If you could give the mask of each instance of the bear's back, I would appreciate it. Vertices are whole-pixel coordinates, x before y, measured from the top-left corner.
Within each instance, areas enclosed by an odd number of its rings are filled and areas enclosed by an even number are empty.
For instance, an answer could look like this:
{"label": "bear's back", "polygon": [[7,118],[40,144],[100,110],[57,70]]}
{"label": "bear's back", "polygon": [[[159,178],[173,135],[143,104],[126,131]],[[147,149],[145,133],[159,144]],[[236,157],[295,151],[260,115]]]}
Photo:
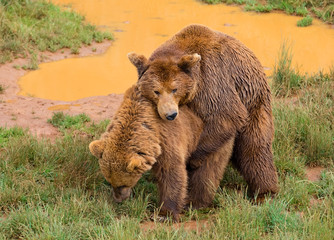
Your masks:
{"label": "bear's back", "polygon": [[[203,95],[207,98],[208,93],[211,99],[221,99],[222,96],[227,94],[216,90],[222,89],[226,90],[231,88],[235,88],[244,106],[249,110],[257,105],[261,101],[270,101],[270,92],[262,66],[254,53],[238,40],[221,32],[212,30],[206,26],[193,24],[186,27],[177,33],[154,51],[149,59],[151,62],[157,59],[164,59],[173,58],[178,59],[187,54],[191,54],[198,53],[201,57],[201,70],[198,85],[199,90],[197,96]],[[220,109],[204,109],[208,112],[212,112]],[[203,102],[203,99],[198,99],[199,102]]]}

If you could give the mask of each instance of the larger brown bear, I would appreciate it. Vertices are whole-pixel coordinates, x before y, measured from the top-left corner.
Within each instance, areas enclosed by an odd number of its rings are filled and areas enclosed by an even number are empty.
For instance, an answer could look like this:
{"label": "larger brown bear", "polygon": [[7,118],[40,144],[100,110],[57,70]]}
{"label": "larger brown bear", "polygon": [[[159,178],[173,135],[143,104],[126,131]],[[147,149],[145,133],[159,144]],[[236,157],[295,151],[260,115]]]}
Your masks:
{"label": "larger brown bear", "polygon": [[[216,166],[217,162],[210,161],[215,154],[219,158],[218,149],[235,137],[235,144],[231,160],[247,182],[251,194],[261,198],[268,193],[276,193],[278,189],[277,173],[273,162],[272,145],[274,131],[271,104],[271,95],[262,66],[253,53],[240,42],[232,37],[201,25],[190,25],[183,29],[155,50],[148,60],[142,55],[131,53],[127,56],[136,67],[139,75],[138,86],[143,95],[154,103],[161,118],[167,120],[175,120],[178,115],[178,106],[186,104],[204,121],[204,128],[197,149],[190,158],[188,167],[190,171],[189,182],[189,196],[194,208],[210,205],[217,186],[217,178],[221,180],[223,168]],[[207,179],[200,185],[194,185],[198,178]]]}

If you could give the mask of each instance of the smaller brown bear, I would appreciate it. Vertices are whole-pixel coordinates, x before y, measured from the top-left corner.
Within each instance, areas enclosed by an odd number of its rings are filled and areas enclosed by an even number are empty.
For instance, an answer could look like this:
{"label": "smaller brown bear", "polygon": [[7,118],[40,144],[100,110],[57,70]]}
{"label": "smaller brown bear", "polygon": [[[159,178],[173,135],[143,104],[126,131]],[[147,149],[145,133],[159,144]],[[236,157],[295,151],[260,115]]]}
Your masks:
{"label": "smaller brown bear", "polygon": [[[108,182],[112,185],[114,192],[114,198],[116,202],[120,202],[128,198],[131,192],[131,188],[135,186],[137,182],[141,177],[143,173],[151,169],[157,180],[160,197],[161,210],[160,214],[165,215],[168,213],[172,215],[175,220],[178,221],[180,212],[185,206],[187,202],[187,198],[188,176],[186,168],[187,160],[192,152],[196,149],[202,130],[202,121],[186,106],[179,107],[179,117],[173,121],[166,121],[160,118],[153,103],[149,101],[141,95],[137,86],[133,86],[125,94],[123,102],[114,117],[106,132],[102,135],[101,139],[91,142],[89,146],[91,153],[99,159],[99,163],[102,173]],[[213,168],[225,168],[226,165],[232,153],[233,145],[232,141],[227,148],[221,149],[219,154],[223,155],[226,160],[214,159],[210,162],[218,164]],[[205,176],[199,176],[197,182],[205,182]],[[218,185],[222,176],[218,176],[217,181],[213,185]],[[213,186],[214,192],[218,186]]]}

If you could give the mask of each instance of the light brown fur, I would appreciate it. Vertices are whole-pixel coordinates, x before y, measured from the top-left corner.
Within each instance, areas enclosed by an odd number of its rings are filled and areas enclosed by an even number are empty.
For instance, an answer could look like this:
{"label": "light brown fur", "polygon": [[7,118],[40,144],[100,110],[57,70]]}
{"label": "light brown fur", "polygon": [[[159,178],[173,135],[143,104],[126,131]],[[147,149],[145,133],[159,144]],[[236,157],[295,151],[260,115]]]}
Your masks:
{"label": "light brown fur", "polygon": [[[259,196],[269,193],[274,193],[278,192],[276,169],[273,162],[272,145],[274,130],[272,115],[270,90],[261,64],[252,52],[236,39],[222,33],[200,25],[190,25],[182,30],[154,51],[148,60],[144,56],[133,53],[128,54],[130,60],[137,68],[139,77],[138,86],[143,95],[155,104],[161,118],[170,120],[177,119],[178,107],[185,104],[201,118],[204,124],[204,128],[197,148],[190,158],[188,166],[190,173],[189,196],[195,207],[200,207],[210,205],[213,195],[210,188],[198,190],[194,189],[202,179],[201,175],[209,176],[211,182],[216,182],[222,177],[219,168],[215,168],[213,162],[219,164],[219,151],[236,138],[233,150],[232,162],[247,181],[251,195],[259,194]],[[225,163],[224,158],[221,154],[221,161]],[[213,184],[216,189],[218,184]]]}
{"label": "light brown fur", "polygon": [[107,130],[102,136],[100,140],[93,141],[89,146],[90,150],[99,160],[100,167],[103,174],[106,179],[113,187],[115,200],[119,202],[129,197],[131,188],[137,183],[143,173],[151,169],[157,179],[160,196],[161,210],[161,214],[171,213],[176,221],[178,219],[179,213],[185,206],[187,199],[188,176],[186,168],[186,161],[192,152],[196,149],[202,129],[202,121],[186,106],[180,107],[178,118],[174,121],[170,122],[162,120],[158,115],[154,104],[141,96],[140,92],[135,85],[125,93],[124,100]]}

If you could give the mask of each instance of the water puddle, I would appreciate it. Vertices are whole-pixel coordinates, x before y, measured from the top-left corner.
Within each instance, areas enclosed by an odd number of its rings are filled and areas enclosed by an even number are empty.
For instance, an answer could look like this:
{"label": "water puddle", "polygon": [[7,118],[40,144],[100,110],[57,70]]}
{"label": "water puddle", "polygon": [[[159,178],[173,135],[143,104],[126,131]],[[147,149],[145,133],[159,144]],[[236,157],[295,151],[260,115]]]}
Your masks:
{"label": "water puddle", "polygon": [[127,53],[133,51],[149,56],[158,46],[185,26],[194,23],[204,24],[213,29],[224,32],[237,38],[254,52],[265,68],[266,73],[270,74],[275,63],[280,46],[285,39],[293,44],[293,64],[298,63],[299,69],[304,72],[315,72],[321,69],[327,70],[329,66],[334,65],[334,30],[329,26],[317,20],[313,20],[313,25],[305,28],[296,27],[296,22],[302,17],[290,16],[280,13],[260,14],[244,12],[238,6],[212,5],[206,5],[194,0],[186,0],[182,1],[168,0],[153,1],[147,0],[136,1],[130,0],[101,0],[97,1],[85,0],[54,0],[53,2],[60,4],[71,4],[74,9],[84,15],[88,21],[99,26],[102,30],[107,29],[113,32],[116,40],[104,55],[97,56],[67,59],[55,62],[41,64],[39,70],[30,72],[19,81],[22,90],[19,94],[33,96],[48,99],[70,101],[90,96],[105,95],[112,93],[122,93],[129,87],[136,82],[137,76],[135,67],[131,65],[127,58]]}

